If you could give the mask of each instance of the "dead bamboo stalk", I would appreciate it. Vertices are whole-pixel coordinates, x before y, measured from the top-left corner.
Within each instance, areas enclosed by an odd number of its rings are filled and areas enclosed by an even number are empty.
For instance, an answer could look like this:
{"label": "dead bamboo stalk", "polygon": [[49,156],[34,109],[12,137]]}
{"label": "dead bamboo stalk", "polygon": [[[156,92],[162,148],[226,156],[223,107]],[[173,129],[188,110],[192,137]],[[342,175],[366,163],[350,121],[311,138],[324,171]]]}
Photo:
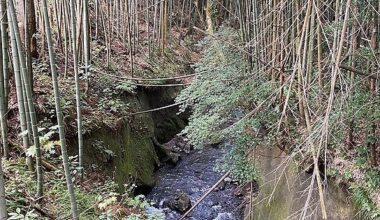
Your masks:
{"label": "dead bamboo stalk", "polygon": [[199,200],[180,218],[179,219],[179,220],[183,220],[204,200],[218,185],[229,175],[231,171],[227,171],[218,181],[218,182],[213,185]]}

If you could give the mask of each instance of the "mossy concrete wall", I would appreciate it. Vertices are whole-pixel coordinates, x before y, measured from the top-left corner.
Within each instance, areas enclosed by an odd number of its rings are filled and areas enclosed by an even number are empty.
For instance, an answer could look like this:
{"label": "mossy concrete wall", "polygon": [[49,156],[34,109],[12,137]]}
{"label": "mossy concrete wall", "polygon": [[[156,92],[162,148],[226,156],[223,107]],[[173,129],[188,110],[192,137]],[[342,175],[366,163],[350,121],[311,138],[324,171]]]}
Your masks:
{"label": "mossy concrete wall", "polygon": [[[296,165],[293,161],[289,159],[287,155],[277,148],[262,148],[255,150],[255,166],[260,170],[261,178],[258,182],[259,183],[258,196],[254,202],[255,205],[252,210],[251,217],[256,220],[267,219],[273,220],[294,219],[302,219],[303,211],[306,211],[306,219],[314,219],[312,220],[322,219],[318,193],[316,186],[316,181],[314,185],[310,185],[312,178],[311,174],[297,172]],[[333,183],[329,183],[325,195],[325,203],[329,220],[339,220],[354,219],[356,212],[350,201],[350,198],[346,191]],[[311,192],[311,197],[308,199],[308,192]]]}
{"label": "mossy concrete wall", "polygon": [[[122,190],[125,183],[135,182],[139,187],[140,190],[144,191],[154,186],[155,182],[154,176],[154,172],[159,164],[159,161],[152,138],[155,137],[159,140],[168,140],[183,129],[186,122],[177,115],[178,108],[172,108],[157,112],[140,114],[119,119],[118,124],[118,130],[113,130],[106,126],[90,132],[84,135],[84,162],[87,169],[94,165],[106,174],[113,177]],[[125,102],[129,104],[130,108],[133,112],[137,112],[172,104],[179,90],[163,89],[165,90],[140,90],[134,95],[125,94],[123,98]],[[73,140],[72,146],[76,146],[76,140]],[[72,147],[72,153],[75,153],[76,149]]]}
{"label": "mossy concrete wall", "polygon": [[132,128],[126,123],[120,130],[116,132],[106,129],[102,129],[85,136],[85,162],[87,165],[94,164],[100,168],[106,174],[113,177],[116,183],[122,188],[123,185],[128,182],[136,182],[137,185],[141,187],[153,187],[155,182],[154,179],[154,174],[155,168],[159,162],[156,152],[149,133],[140,134],[132,130]]}

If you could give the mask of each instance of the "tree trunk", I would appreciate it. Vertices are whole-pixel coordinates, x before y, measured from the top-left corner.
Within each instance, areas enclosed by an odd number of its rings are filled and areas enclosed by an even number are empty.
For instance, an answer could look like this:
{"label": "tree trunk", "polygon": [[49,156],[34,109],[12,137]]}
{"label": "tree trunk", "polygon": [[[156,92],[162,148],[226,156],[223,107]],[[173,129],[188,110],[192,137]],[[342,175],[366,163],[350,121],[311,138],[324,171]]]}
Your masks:
{"label": "tree trunk", "polygon": [[38,58],[39,56],[37,42],[35,35],[37,32],[36,18],[34,1],[30,0],[27,0],[28,18],[28,32],[29,37],[31,40],[30,48],[31,56],[34,58]]}
{"label": "tree trunk", "polygon": [[83,176],[83,147],[82,126],[81,111],[81,107],[80,96],[81,98],[80,91],[79,76],[78,61],[76,45],[75,38],[76,40],[76,31],[75,10],[75,2],[76,1],[72,0],[70,1],[71,13],[71,25],[73,44],[72,42],[73,50],[74,67],[75,79],[76,100],[77,116],[78,140],[79,160],[79,166],[81,174],[81,179]]}
{"label": "tree trunk", "polygon": [[[6,122],[7,118],[5,117],[4,108],[4,83],[4,79],[2,71],[4,69],[0,67],[1,68],[0,73],[0,110],[1,120],[0,118],[1,126],[1,135],[3,140],[3,144],[4,154],[1,153],[1,149],[0,152],[0,220],[6,220],[8,216],[7,214],[7,210],[5,196],[5,185],[3,169],[2,160],[3,155],[6,157],[8,156],[4,153],[8,152],[7,132],[7,126]],[[3,13],[4,7],[3,2],[1,2],[0,9],[0,14],[5,14]],[[2,58],[3,56],[2,51],[1,49],[0,56]],[[2,59],[1,60],[0,63],[4,60]]]}
{"label": "tree trunk", "polygon": [[[4,86],[4,77],[2,65],[3,65],[2,60],[3,60],[2,57],[3,57],[2,50],[0,50],[0,59],[1,57],[0,66],[0,118],[0,123],[2,140],[3,148],[3,154],[6,158],[9,156],[9,152],[7,136],[8,136],[7,131],[7,121],[5,105],[5,99],[4,95],[5,91]],[[2,48],[1,44],[3,43],[0,40],[0,48]]]}
{"label": "tree trunk", "polygon": [[61,145],[63,162],[66,181],[67,186],[70,199],[71,206],[72,216],[74,220],[78,220],[79,218],[73,183],[71,178],[69,161],[67,149],[66,144],[65,133],[63,121],[63,115],[61,107],[60,93],[59,90],[57,72],[55,62],[55,55],[54,51],[53,46],[51,31],[47,6],[47,0],[42,0],[42,7],[45,24],[45,27],[48,47],[51,70],[53,85],[55,101],[57,121],[58,121],[59,133],[60,141]]}
{"label": "tree trunk", "polygon": [[3,171],[2,164],[2,156],[0,153],[0,220],[6,220],[7,218],[6,202],[5,193],[5,184]]}
{"label": "tree trunk", "polygon": [[[3,56],[2,63],[3,72],[4,80],[4,103],[5,113],[8,109],[8,96],[10,88],[9,83],[9,78],[10,72],[9,68],[8,43],[9,45],[8,38],[8,21],[6,5],[6,0],[1,0],[0,5],[0,14],[2,18],[1,21],[1,31],[2,51]],[[3,116],[8,119],[8,114],[6,113],[7,114]]]}
{"label": "tree trunk", "polygon": [[[34,106],[33,99],[33,93],[32,88],[28,79],[26,64],[20,35],[18,30],[16,12],[14,6],[13,0],[9,0],[9,12],[10,30],[11,36],[13,39],[12,50],[15,54],[18,53],[18,60],[14,57],[14,61],[19,61],[18,65],[21,65],[22,81],[24,84],[27,103],[29,109],[32,128],[34,145],[36,150],[36,158],[37,180],[37,197],[41,197],[43,193],[43,177],[41,163],[41,153],[39,137],[37,125],[37,118]],[[17,68],[17,62],[13,64]]]}

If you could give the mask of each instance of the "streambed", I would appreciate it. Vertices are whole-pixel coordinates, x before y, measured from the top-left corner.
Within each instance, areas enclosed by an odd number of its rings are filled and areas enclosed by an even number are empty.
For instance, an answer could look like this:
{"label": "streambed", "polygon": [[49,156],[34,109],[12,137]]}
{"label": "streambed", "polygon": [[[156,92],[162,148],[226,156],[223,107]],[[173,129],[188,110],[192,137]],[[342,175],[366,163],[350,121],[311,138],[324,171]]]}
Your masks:
{"label": "streambed", "polygon": [[[166,215],[166,220],[173,220],[181,218],[181,214],[172,210],[165,205],[169,199],[181,193],[187,194],[190,198],[192,204],[194,205],[198,199],[202,197],[223,175],[214,170],[216,163],[223,157],[225,150],[214,147],[207,147],[202,150],[192,150],[189,154],[181,153],[181,159],[176,166],[165,166],[156,173],[156,185],[153,189],[146,197],[155,202],[157,208],[163,211]],[[238,220],[243,219],[243,215],[241,207],[243,200],[241,197],[236,196],[237,185],[228,179],[225,181],[194,209],[187,219],[194,220]]]}

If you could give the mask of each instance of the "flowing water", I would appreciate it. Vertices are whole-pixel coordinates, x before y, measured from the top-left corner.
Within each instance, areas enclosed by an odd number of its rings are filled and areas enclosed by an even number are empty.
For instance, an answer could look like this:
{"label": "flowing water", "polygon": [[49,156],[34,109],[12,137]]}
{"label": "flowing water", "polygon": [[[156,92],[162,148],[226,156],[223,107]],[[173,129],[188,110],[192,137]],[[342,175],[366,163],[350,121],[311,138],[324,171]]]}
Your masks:
{"label": "flowing water", "polygon": [[[186,193],[190,198],[192,205],[207,192],[223,175],[213,170],[218,160],[222,158],[224,154],[224,150],[212,147],[208,147],[201,150],[195,150],[188,154],[183,153],[181,161],[175,166],[166,166],[160,169],[157,173],[157,183],[155,187],[147,197],[156,203],[158,209],[163,210],[166,214],[166,220],[172,220],[180,218],[180,214],[165,207],[165,201],[181,193]],[[201,204],[196,207],[187,219],[194,220],[238,220],[243,219],[242,215],[242,210],[238,208],[242,203],[242,199],[234,195],[238,187],[233,182],[226,181],[218,189],[213,191]]]}

